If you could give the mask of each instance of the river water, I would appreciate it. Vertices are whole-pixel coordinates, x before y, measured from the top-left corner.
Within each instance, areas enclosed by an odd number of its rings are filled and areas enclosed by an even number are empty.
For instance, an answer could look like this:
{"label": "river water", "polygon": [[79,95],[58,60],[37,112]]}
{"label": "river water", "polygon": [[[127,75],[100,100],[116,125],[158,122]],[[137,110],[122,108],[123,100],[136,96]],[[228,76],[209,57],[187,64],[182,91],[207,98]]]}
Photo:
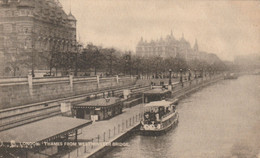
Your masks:
{"label": "river water", "polygon": [[187,158],[260,158],[260,76],[243,76],[235,80],[224,80],[207,87],[193,94],[180,102],[178,106],[179,118],[179,123],[177,127],[164,135],[155,137],[151,136],[145,136],[135,135],[129,138],[126,142],[129,146],[115,148],[104,157],[109,158],[113,157],[122,158]]}

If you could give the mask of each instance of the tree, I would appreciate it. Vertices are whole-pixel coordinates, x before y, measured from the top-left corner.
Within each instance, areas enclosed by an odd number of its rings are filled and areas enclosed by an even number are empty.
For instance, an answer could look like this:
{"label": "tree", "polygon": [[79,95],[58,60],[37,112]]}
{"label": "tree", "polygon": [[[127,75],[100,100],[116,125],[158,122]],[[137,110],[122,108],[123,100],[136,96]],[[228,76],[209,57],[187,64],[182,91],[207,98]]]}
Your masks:
{"label": "tree", "polygon": [[134,55],[133,57],[132,55],[132,65],[133,65],[132,69],[133,69],[135,73],[133,74],[138,75],[139,75],[141,71],[142,73],[143,69],[142,71],[143,66],[141,65],[142,61],[142,58],[139,56]]}
{"label": "tree", "polygon": [[93,45],[94,44],[88,44],[86,48],[87,49],[84,49],[83,53],[85,57],[84,58],[84,63],[87,67],[92,68],[94,69],[95,75],[97,74],[97,70],[103,67],[104,67],[104,54],[102,54],[102,47]]}
{"label": "tree", "polygon": [[102,53],[104,57],[105,61],[105,64],[103,64],[107,66],[105,66],[106,70],[106,73],[110,75],[114,74],[113,73],[114,65],[117,59],[115,52],[116,50],[113,48],[104,48],[103,50],[102,48]]}

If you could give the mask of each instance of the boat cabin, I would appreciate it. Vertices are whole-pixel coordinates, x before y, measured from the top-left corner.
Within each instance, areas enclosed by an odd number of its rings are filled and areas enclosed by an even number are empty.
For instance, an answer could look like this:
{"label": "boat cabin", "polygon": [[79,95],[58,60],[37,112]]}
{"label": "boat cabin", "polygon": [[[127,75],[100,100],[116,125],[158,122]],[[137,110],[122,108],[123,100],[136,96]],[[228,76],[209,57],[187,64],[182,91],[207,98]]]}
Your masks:
{"label": "boat cabin", "polygon": [[162,89],[154,89],[147,91],[143,93],[144,97],[144,102],[147,103],[154,101],[158,101],[171,97],[171,92],[170,90]]}
{"label": "boat cabin", "polygon": [[118,114],[122,113],[123,103],[120,99],[121,98],[114,97],[110,97],[112,98],[103,98],[95,100],[90,101],[76,105],[73,107],[76,112],[76,117],[79,118],[95,121],[98,120],[103,120],[111,118]]}

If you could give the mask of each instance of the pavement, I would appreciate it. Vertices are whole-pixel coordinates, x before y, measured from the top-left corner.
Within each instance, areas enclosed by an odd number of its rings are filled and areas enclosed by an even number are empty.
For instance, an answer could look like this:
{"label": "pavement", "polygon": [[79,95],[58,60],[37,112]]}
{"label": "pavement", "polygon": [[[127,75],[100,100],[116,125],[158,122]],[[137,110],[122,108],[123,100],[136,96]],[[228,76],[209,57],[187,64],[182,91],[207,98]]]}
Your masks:
{"label": "pavement", "polygon": [[[120,114],[108,120],[104,120],[95,122],[85,127],[80,131],[79,132],[78,139],[80,147],[61,157],[64,157],[62,158],[81,157],[87,157],[104,147],[101,143],[106,143],[111,142],[125,133],[135,126],[140,123],[140,120],[141,116],[140,116],[143,110],[143,104],[139,104],[135,106],[130,108],[124,109],[122,114]],[[85,142],[85,146],[83,145]]]}
{"label": "pavement", "polygon": [[103,136],[103,133],[109,131],[109,128],[112,132],[113,131],[115,126],[117,129],[119,124],[121,127],[123,122],[125,123],[126,120],[131,120],[129,119],[137,116],[135,115],[139,115],[143,107],[143,104],[139,104],[135,106],[130,108],[124,109],[122,114],[120,114],[108,120],[106,120],[95,122],[90,125],[83,128],[82,130],[82,134],[80,135],[79,135],[78,139],[84,139],[91,140],[92,138],[96,138],[98,135]]}

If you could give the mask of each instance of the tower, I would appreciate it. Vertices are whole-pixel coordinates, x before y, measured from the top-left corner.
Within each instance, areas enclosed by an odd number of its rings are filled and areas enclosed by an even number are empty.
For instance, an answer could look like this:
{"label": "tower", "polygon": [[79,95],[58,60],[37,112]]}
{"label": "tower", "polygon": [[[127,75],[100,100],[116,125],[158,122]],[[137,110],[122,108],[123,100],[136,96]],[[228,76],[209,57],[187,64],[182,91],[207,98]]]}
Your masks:
{"label": "tower", "polygon": [[195,43],[193,48],[194,52],[195,59],[198,59],[199,57],[199,50],[198,46],[197,39],[195,39]]}
{"label": "tower", "polygon": [[68,14],[68,20],[70,24],[71,24],[73,28],[76,28],[76,25],[77,21],[75,17],[73,16],[71,12]]}
{"label": "tower", "polygon": [[193,49],[196,54],[198,52],[198,48],[197,39],[195,39],[195,43]]}

